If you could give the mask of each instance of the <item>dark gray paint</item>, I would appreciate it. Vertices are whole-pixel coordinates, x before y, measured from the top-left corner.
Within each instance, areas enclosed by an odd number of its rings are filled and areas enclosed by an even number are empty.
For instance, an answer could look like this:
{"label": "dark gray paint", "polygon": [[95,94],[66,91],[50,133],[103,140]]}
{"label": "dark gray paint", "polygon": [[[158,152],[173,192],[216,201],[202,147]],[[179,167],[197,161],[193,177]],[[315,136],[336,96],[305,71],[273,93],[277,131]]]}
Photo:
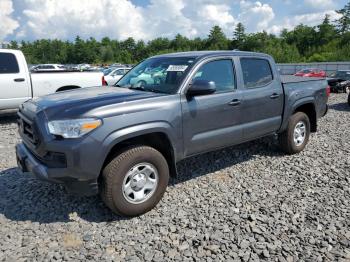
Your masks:
{"label": "dark gray paint", "polygon": [[[36,175],[51,180],[59,178],[63,181],[67,178],[74,178],[82,181],[90,181],[96,188],[96,180],[99,175],[107,155],[114,146],[126,139],[149,133],[160,132],[166,135],[172,143],[175,163],[189,156],[255,139],[259,137],[281,132],[285,129],[290,116],[297,107],[305,103],[310,103],[315,106],[318,118],[326,112],[326,90],[327,82],[323,80],[306,81],[300,78],[282,83],[274,62],[270,56],[263,54],[244,52],[229,52],[197,52],[172,54],[163,56],[197,56],[196,63],[184,80],[177,94],[169,95],[138,91],[114,87],[100,87],[69,91],[53,94],[24,103],[21,107],[21,112],[34,122],[42,141],[36,148],[23,137],[23,142],[26,146],[20,145],[16,148],[20,155],[33,154],[43,156],[49,151],[66,153],[67,159],[67,168],[60,169],[48,168],[36,162],[43,174]],[[234,61],[237,82],[235,91],[188,98],[186,92],[190,80],[200,66],[208,61],[228,58]],[[97,117],[103,120],[103,125],[96,130],[81,138],[75,139],[56,140],[47,130],[47,121],[62,119],[82,118],[83,117]],[[269,84],[263,87],[252,89],[246,89],[243,84],[239,57],[257,57],[269,60],[274,74],[274,80]],[[232,106],[231,101],[241,102]],[[269,97],[275,94],[276,98]]]}

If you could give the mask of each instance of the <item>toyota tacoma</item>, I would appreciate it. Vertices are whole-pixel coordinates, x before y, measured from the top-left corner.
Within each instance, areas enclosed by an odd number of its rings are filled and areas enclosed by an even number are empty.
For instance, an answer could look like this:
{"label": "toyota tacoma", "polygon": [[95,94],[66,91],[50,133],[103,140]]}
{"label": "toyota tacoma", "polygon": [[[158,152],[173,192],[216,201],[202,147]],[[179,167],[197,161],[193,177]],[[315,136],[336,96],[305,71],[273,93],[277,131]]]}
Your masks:
{"label": "toyota tacoma", "polygon": [[[161,199],[168,184],[169,176],[177,176],[176,163],[191,156],[253,140],[262,137],[277,134],[282,150],[288,154],[294,154],[302,151],[308,142],[311,132],[317,132],[317,119],[326,114],[329,89],[326,79],[314,78],[304,78],[293,76],[281,77],[271,56],[259,53],[232,51],[204,51],[168,54],[152,57],[143,61],[133,68],[112,87],[99,87],[67,91],[49,95],[30,100],[22,104],[19,110],[19,131],[22,141],[16,147],[17,163],[22,172],[30,172],[40,179],[63,184],[69,192],[85,195],[99,194],[107,206],[116,213],[127,216],[140,215],[152,209]],[[137,81],[144,74],[148,74],[156,80],[147,82]],[[153,74],[155,70],[163,75]]]}

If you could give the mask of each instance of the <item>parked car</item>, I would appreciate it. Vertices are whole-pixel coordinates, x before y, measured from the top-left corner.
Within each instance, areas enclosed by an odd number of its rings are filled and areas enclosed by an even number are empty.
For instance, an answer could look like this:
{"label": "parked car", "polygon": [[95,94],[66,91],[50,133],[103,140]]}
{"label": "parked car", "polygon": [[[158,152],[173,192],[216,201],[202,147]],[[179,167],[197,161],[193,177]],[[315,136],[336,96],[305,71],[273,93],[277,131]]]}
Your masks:
{"label": "parked car", "polygon": [[75,67],[73,68],[79,71],[86,71],[90,69],[91,67],[91,65],[87,64],[79,64]]}
{"label": "parked car", "polygon": [[327,78],[329,86],[331,87],[331,92],[338,93],[344,92],[349,92],[350,88],[350,70],[339,70],[331,74],[329,78]]}
{"label": "parked car", "polygon": [[131,68],[119,67],[113,69],[106,75],[105,76],[105,80],[107,85],[112,86],[116,84],[122,76],[126,74]]}
{"label": "parked car", "polygon": [[166,73],[166,68],[160,67],[153,68],[151,67],[142,72],[138,72],[138,74],[130,79],[130,84],[135,85],[143,86],[147,85],[158,84],[164,82],[167,72]]}
{"label": "parked car", "polygon": [[[112,211],[123,215],[132,216],[144,213],[153,208],[163,196],[170,176],[177,176],[176,163],[191,156],[256,139],[267,135],[278,134],[281,147],[288,155],[298,153],[304,149],[309,140],[310,132],[316,132],[318,118],[326,114],[328,94],[326,79],[297,77],[291,76],[281,79],[272,56],[259,53],[232,51],[208,51],[206,52],[188,52],[156,56],[145,60],[133,68],[119,81],[115,87],[93,88],[63,92],[42,97],[25,102],[19,109],[19,133],[23,141],[16,146],[16,152],[19,168],[25,172],[30,172],[41,179],[63,184],[71,192],[83,195],[93,195],[100,192],[103,200]],[[131,83],[132,79],[158,67],[164,68],[165,82],[158,82],[153,79],[152,83],[141,86]]]}
{"label": "parked car", "polygon": [[34,72],[39,71],[63,71],[68,69],[63,65],[59,64],[38,64],[40,65],[36,65],[32,67],[31,67],[30,71]]}
{"label": "parked car", "polygon": [[327,76],[325,71],[318,69],[311,68],[309,69],[304,69],[300,71],[298,71],[295,75],[295,76],[308,77],[323,77],[325,78]]}
{"label": "parked car", "polygon": [[86,87],[102,85],[103,74],[99,72],[93,73],[88,72],[84,73],[78,72],[69,72],[61,71],[43,72],[39,71],[30,73],[24,56],[22,52],[17,50],[4,49],[0,49],[0,93],[2,94],[0,98],[0,110],[5,109],[16,109],[23,102],[31,98],[57,92]]}
{"label": "parked car", "polygon": [[110,73],[116,68],[113,67],[110,67],[102,69],[102,71],[104,75],[105,76],[106,76]]}

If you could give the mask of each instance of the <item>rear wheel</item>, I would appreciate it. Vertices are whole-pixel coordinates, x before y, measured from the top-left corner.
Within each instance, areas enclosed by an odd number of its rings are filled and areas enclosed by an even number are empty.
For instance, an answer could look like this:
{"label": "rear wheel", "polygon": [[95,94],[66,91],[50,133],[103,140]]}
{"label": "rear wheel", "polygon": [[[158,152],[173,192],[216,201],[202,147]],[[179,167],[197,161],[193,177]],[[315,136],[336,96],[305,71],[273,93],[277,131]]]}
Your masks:
{"label": "rear wheel", "polygon": [[151,147],[145,146],[138,146],[126,150],[117,156],[107,164],[102,173],[101,190],[101,196],[106,205],[114,212],[126,216],[133,216],[145,213],[155,207],[162,197],[166,189],[169,178],[169,171],[167,161],[160,152]]}
{"label": "rear wheel", "polygon": [[141,80],[137,82],[137,86],[140,87],[144,88],[146,85],[147,83],[143,80]]}
{"label": "rear wheel", "polygon": [[297,112],[290,117],[287,128],[283,133],[279,134],[279,142],[282,150],[288,154],[293,154],[301,152],[305,147],[308,142],[310,134],[310,122],[308,117],[305,113],[301,112]]}

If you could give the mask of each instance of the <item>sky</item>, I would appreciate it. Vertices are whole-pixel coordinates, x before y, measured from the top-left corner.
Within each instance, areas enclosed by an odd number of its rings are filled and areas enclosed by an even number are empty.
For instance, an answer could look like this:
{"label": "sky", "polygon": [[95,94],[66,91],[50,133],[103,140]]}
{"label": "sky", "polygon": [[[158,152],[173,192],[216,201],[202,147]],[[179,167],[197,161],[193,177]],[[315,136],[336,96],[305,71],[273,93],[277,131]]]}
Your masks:
{"label": "sky", "polygon": [[345,6],[348,0],[262,0],[258,1],[248,0],[0,0],[0,41],[23,40],[30,41],[43,38],[50,39],[72,40],[78,35],[84,38],[92,37],[99,39],[106,36],[115,39],[122,40],[131,37],[147,41],[159,37],[173,37],[179,33],[190,38],[201,37],[206,37],[213,26],[218,25],[222,28],[228,37],[232,37],[234,29],[238,22],[242,22],[245,26],[247,32],[255,32],[264,30],[270,33],[279,34],[283,28],[290,29],[301,23],[311,26],[319,24],[327,13],[333,21],[339,16],[335,11]]}

